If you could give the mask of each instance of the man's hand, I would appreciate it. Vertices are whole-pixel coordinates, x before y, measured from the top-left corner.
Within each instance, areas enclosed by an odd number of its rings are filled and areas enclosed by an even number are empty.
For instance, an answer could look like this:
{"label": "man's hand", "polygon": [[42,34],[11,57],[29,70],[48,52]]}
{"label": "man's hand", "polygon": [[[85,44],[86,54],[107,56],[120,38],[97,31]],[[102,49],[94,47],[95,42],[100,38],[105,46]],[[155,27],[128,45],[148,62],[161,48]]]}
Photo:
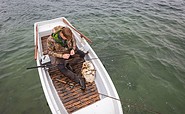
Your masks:
{"label": "man's hand", "polygon": [[43,55],[47,55],[48,54],[48,50],[45,50],[43,53]]}
{"label": "man's hand", "polygon": [[52,29],[52,33],[55,33],[56,32],[55,29]]}
{"label": "man's hand", "polygon": [[70,55],[71,54],[63,54],[63,58],[65,59],[69,59]]}
{"label": "man's hand", "polygon": [[74,55],[75,53],[76,52],[72,49],[70,52],[70,55]]}

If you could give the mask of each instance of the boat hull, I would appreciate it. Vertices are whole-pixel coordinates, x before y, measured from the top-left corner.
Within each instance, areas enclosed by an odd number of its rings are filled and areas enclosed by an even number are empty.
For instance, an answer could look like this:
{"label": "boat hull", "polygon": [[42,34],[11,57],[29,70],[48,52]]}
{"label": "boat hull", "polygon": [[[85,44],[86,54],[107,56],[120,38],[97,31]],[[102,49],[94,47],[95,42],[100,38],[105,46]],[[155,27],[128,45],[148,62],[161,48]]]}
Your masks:
{"label": "boat hull", "polygon": [[[80,34],[71,28],[72,31],[75,38],[76,39],[78,48],[89,52],[87,56],[85,56],[85,60],[88,60],[92,62],[95,68],[96,72],[96,77],[94,82],[95,86],[95,89],[93,89],[98,95],[99,99],[96,100],[88,105],[80,107],[80,108],[71,112],[66,108],[63,97],[61,97],[57,88],[56,89],[56,85],[52,79],[51,72],[46,68],[38,68],[38,70],[43,90],[49,106],[53,114],[66,114],[70,113],[79,114],[83,113],[94,114],[98,114],[102,113],[109,114],[122,114],[122,108],[120,100],[119,102],[119,97],[117,92],[109,75],[100,60],[96,54],[87,42],[86,40],[80,37]],[[36,61],[38,66],[42,65],[41,60],[44,55],[43,56],[44,47],[42,44],[42,38],[51,34],[52,30],[54,27],[59,25],[63,26],[67,26],[62,20],[64,19],[72,26],[67,20],[66,18],[62,17],[60,18],[54,19],[35,23],[34,26],[34,38],[35,44],[37,51],[35,51],[36,55]],[[90,89],[92,85],[89,84],[88,86]],[[111,98],[116,98],[114,99]]]}

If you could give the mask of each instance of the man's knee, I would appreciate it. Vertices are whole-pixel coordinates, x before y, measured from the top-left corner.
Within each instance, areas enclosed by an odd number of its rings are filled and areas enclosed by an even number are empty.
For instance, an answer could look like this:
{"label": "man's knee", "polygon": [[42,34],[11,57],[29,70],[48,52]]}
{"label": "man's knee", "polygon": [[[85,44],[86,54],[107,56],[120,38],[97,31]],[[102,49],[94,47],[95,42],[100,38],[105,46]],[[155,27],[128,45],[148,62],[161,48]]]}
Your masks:
{"label": "man's knee", "polygon": [[62,72],[64,72],[68,69],[66,69],[64,64],[59,64],[57,65],[58,69]]}
{"label": "man's knee", "polygon": [[81,58],[84,58],[85,57],[85,53],[83,51],[79,50],[77,50],[77,54],[79,54]]}

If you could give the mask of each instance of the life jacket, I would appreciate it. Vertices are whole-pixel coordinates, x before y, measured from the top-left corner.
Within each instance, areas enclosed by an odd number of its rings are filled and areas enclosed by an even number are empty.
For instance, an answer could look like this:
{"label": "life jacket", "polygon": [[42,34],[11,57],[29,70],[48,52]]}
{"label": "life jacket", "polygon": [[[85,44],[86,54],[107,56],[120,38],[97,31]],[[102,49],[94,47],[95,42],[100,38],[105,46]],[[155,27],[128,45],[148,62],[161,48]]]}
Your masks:
{"label": "life jacket", "polygon": [[59,31],[55,33],[52,33],[51,35],[57,43],[58,43],[62,46],[67,48],[68,47],[67,42],[67,40],[64,40],[59,34],[60,31]]}

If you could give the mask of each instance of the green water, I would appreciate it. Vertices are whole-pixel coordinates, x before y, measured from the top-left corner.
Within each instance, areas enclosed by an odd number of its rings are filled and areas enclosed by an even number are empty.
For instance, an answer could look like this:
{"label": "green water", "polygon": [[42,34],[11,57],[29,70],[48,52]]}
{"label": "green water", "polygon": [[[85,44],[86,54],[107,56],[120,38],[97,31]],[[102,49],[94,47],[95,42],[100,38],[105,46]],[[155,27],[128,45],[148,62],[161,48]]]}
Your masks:
{"label": "green water", "polygon": [[93,41],[92,47],[99,57],[107,70],[117,90],[123,105],[124,114],[148,114],[158,112],[162,114],[184,114],[185,112],[184,105],[185,107],[185,12],[185,0],[96,0],[37,0],[1,0],[0,3],[0,87],[0,114],[49,114],[51,113],[44,96],[37,70],[26,70],[26,67],[35,66],[34,56],[33,25],[36,22],[60,17],[64,16],[79,30],[87,36]]}

